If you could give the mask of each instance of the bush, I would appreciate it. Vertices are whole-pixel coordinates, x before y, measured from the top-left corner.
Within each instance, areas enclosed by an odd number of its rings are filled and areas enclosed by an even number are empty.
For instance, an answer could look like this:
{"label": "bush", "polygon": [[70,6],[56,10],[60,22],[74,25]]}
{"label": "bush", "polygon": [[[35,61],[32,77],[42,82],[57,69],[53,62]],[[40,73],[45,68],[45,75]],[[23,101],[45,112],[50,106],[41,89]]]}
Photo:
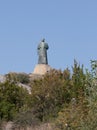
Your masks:
{"label": "bush", "polygon": [[[36,117],[40,118],[41,121],[45,121],[48,120],[53,117],[53,118],[57,116],[58,111],[59,111],[63,104],[63,103],[68,102],[69,102],[70,98],[69,83],[70,83],[70,78],[67,74],[67,78],[64,71],[64,75],[61,71],[52,70],[52,71],[45,75],[44,78],[38,80],[34,80],[32,84],[31,94],[32,100],[32,106],[34,110]],[[69,75],[69,70],[68,73]],[[67,79],[68,76],[68,81]],[[66,71],[67,73],[67,70]]]}
{"label": "bush", "polygon": [[27,129],[27,127],[33,127],[38,126],[40,122],[39,121],[39,120],[35,118],[32,111],[25,111],[27,112],[22,112],[17,115],[13,123],[13,125],[12,129],[14,130],[16,128],[22,129],[21,128]]}
{"label": "bush", "polygon": [[27,104],[29,98],[29,94],[27,90],[14,84],[15,83],[11,83],[7,81],[8,82],[2,83],[0,85],[0,117],[1,121],[3,119],[8,120],[12,120],[16,114],[17,113],[21,110],[19,109],[22,109],[22,107],[24,108]]}
{"label": "bush", "polygon": [[29,75],[24,73],[10,73],[6,75],[6,79],[10,82],[19,83],[28,84],[30,82],[29,77]]}

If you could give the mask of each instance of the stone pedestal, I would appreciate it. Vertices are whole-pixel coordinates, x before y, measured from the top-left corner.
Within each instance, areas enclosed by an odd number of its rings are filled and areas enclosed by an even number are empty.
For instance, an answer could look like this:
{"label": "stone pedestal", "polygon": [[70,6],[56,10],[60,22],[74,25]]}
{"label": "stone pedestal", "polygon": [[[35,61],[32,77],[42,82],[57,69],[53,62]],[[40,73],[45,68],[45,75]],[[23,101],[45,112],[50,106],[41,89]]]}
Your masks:
{"label": "stone pedestal", "polygon": [[43,75],[51,70],[51,67],[49,65],[45,64],[37,64],[34,69],[34,70],[33,74]]}

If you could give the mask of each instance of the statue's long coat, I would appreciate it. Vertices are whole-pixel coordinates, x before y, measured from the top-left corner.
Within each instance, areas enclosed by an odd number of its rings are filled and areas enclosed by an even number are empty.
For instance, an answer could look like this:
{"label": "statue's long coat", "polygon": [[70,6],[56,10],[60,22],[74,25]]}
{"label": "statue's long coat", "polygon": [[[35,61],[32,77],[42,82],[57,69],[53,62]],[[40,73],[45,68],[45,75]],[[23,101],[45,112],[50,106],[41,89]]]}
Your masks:
{"label": "statue's long coat", "polygon": [[49,47],[47,43],[43,42],[41,42],[38,46],[37,50],[38,49],[39,60],[38,58],[38,64],[48,64],[47,54],[47,50]]}

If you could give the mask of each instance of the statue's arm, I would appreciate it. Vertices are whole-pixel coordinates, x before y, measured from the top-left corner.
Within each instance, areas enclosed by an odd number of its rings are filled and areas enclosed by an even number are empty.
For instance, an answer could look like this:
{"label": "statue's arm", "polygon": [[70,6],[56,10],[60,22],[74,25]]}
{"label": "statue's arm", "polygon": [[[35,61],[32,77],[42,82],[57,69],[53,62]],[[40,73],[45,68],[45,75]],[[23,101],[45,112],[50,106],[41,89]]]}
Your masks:
{"label": "statue's arm", "polygon": [[49,49],[49,47],[47,43],[46,45],[46,49]]}
{"label": "statue's arm", "polygon": [[39,44],[37,48],[39,50],[41,47]]}

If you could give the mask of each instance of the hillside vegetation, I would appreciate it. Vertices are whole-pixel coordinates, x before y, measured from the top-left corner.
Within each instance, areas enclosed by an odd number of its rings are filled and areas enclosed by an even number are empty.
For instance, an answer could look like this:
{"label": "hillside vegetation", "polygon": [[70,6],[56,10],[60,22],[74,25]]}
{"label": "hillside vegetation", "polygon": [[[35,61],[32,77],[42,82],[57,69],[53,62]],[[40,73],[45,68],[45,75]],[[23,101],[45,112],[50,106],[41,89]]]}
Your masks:
{"label": "hillside vegetation", "polygon": [[[74,65],[72,66],[72,70],[71,72],[68,68],[63,71],[59,70],[52,70],[45,75],[40,78],[32,80],[30,79],[28,75],[24,74],[10,74],[6,75],[6,81],[2,83],[0,83],[0,124],[1,130],[2,130],[2,123],[5,122],[12,121],[13,125],[12,129],[15,130],[16,128],[19,129],[24,128],[22,129],[27,130],[27,127],[31,127],[33,128],[49,123],[50,127],[50,129],[49,130],[62,130],[97,130],[97,61],[91,61],[91,71],[85,70],[85,68],[84,68],[75,61],[74,60]],[[25,84],[29,86],[30,86],[30,92],[25,88],[21,86],[20,88],[19,83]]]}

